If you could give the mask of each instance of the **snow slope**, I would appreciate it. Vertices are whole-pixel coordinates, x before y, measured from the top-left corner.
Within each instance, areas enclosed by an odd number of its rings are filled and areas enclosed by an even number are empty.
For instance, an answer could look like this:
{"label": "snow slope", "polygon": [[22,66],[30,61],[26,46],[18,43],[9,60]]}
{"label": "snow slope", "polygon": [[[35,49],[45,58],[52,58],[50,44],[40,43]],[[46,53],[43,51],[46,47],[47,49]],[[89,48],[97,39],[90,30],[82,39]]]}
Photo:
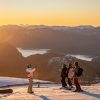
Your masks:
{"label": "snow slope", "polygon": [[50,86],[52,85],[47,86],[43,86],[39,88],[38,89],[35,85],[33,88],[34,92],[34,94],[28,94],[27,91],[27,86],[21,86],[13,87],[11,88],[15,91],[14,92],[13,94],[4,94],[2,95],[1,93],[0,98],[0,100],[100,100],[100,84],[97,86],[82,86],[82,87],[84,91],[85,92],[80,93],[76,93],[68,90],[59,89],[60,87],[60,86],[56,84],[57,85],[53,84],[55,85]]}
{"label": "snow slope", "polygon": [[[28,84],[28,80],[26,79],[21,78],[17,78],[5,77],[0,77],[0,87],[7,86],[17,85],[21,85]],[[38,80],[34,79],[34,81],[33,79],[34,83],[38,83],[36,82],[43,83],[48,83],[49,81]],[[50,83],[51,83],[51,82],[50,81]]]}
{"label": "snow slope", "polygon": [[[42,86],[41,84],[39,89],[36,85],[33,85],[34,94],[28,94],[27,91],[27,85],[25,86],[16,86],[10,87],[8,88],[12,88],[14,92],[11,94],[0,94],[0,100],[100,100],[100,84],[97,84],[89,86],[82,86],[82,89],[85,91],[81,93],[72,92],[74,89],[75,91],[75,87],[72,91],[68,90],[60,89],[61,85],[62,84],[44,84],[42,83]],[[14,78],[10,80],[5,80],[8,79],[11,79],[9,78],[3,79],[5,78],[0,78],[0,82],[1,84],[1,80],[6,83],[7,81],[12,83],[15,84],[12,82],[16,82],[15,81],[19,83],[19,82],[22,83],[20,82],[24,83],[28,81],[24,79],[18,79]],[[38,79],[38,82],[43,82],[45,81],[39,81]],[[0,88],[1,89],[6,89],[4,88]],[[24,81],[21,81],[22,80]]]}

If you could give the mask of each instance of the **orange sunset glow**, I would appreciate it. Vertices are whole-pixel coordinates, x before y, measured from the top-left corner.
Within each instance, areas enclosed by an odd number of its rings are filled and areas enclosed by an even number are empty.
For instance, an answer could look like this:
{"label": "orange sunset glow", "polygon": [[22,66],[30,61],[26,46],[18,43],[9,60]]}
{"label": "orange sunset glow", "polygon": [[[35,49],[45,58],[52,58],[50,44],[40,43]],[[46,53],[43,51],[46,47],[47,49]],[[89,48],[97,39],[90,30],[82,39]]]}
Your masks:
{"label": "orange sunset glow", "polygon": [[71,26],[80,25],[93,25],[97,26],[100,25],[100,0],[0,0],[0,13],[1,11],[0,18],[0,25],[13,24],[26,24],[41,25],[39,24],[48,25],[63,25],[67,26],[67,25]]}

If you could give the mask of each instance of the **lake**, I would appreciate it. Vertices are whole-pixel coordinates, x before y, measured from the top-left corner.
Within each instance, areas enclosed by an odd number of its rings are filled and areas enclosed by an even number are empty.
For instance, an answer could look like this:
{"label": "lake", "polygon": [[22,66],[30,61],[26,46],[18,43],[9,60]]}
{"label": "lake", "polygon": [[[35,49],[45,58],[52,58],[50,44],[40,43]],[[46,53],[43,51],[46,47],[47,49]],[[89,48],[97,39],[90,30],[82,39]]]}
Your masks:
{"label": "lake", "polygon": [[69,56],[76,57],[78,59],[88,61],[92,61],[93,59],[93,57],[86,55],[74,54],[68,54]]}
{"label": "lake", "polygon": [[47,53],[50,49],[40,49],[28,50],[23,49],[19,48],[16,49],[21,53],[23,57],[27,57],[31,55],[39,54],[43,54]]}
{"label": "lake", "polygon": [[[41,49],[27,50],[19,48],[16,49],[21,53],[23,57],[27,57],[31,55],[39,54],[43,54],[47,53],[50,49]],[[87,61],[92,61],[93,59],[93,57],[87,55],[73,54],[68,54],[69,56],[76,57],[78,59],[84,60]]]}

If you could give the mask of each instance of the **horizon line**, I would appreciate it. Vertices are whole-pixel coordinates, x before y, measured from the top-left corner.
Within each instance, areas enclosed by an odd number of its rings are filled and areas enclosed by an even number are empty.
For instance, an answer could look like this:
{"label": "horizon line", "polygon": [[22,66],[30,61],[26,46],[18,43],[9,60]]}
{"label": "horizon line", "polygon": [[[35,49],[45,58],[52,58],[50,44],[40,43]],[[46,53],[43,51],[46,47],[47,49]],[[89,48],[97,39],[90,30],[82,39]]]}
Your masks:
{"label": "horizon line", "polygon": [[100,27],[100,25],[95,25],[87,24],[75,25],[52,25],[40,24],[2,24],[1,26],[0,24],[0,28],[2,26],[59,26],[72,27],[85,26],[91,26],[96,27]]}

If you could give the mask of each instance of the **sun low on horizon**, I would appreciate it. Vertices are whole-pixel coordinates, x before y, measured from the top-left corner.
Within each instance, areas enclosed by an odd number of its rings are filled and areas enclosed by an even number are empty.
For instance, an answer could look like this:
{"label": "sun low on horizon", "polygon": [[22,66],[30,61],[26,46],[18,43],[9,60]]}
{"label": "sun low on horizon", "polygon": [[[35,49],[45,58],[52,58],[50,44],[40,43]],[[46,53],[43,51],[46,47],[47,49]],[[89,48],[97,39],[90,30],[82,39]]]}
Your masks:
{"label": "sun low on horizon", "polygon": [[21,24],[38,25],[59,25],[70,26],[85,25],[89,25],[100,26],[100,0],[0,0],[0,13],[1,11],[0,18],[0,25],[15,24]]}

